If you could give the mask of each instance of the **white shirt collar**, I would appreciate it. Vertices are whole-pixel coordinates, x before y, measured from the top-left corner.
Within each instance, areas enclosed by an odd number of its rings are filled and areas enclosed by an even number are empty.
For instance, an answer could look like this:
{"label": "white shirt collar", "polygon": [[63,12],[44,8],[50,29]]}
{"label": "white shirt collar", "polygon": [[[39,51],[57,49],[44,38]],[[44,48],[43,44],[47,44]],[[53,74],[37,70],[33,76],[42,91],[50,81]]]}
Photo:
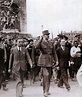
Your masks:
{"label": "white shirt collar", "polygon": [[17,49],[21,51],[21,47],[17,46]]}
{"label": "white shirt collar", "polygon": [[65,47],[61,46],[62,49],[65,50]]}

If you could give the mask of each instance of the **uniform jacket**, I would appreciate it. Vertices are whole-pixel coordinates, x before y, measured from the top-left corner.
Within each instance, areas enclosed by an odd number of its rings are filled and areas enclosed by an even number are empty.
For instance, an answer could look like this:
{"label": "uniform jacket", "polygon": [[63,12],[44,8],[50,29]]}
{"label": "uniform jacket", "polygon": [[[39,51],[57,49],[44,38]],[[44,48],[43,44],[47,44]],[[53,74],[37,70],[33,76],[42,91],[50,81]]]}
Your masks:
{"label": "uniform jacket", "polygon": [[56,57],[57,59],[56,54],[54,47],[53,42],[49,40],[48,42],[47,42],[43,40],[39,40],[37,44],[36,43],[36,48],[39,48],[40,50],[40,55],[38,61],[38,65],[42,67],[52,67],[53,63],[53,59],[55,62],[57,60]]}
{"label": "uniform jacket", "polygon": [[11,49],[11,51],[9,63],[9,68],[13,67],[13,71],[15,72],[20,70],[20,69],[24,71],[26,70],[26,65],[28,60],[29,62],[32,66],[32,62],[27,50],[23,47],[21,47],[21,51],[18,50],[17,47],[15,47]]}
{"label": "uniform jacket", "polygon": [[66,49],[66,46],[64,51],[61,47],[59,47],[56,52],[57,54],[58,59],[59,63],[59,67],[68,67],[68,63],[69,59],[70,55],[69,57],[69,51],[67,47]]}

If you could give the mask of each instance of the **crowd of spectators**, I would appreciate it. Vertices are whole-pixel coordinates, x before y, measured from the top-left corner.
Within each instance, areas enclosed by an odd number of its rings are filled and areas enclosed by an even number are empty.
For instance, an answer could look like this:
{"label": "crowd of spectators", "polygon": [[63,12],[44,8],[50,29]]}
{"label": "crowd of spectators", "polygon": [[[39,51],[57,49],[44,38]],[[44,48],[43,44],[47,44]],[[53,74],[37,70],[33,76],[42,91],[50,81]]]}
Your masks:
{"label": "crowd of spectators", "polygon": [[[78,70],[81,65],[82,55],[82,43],[77,42],[79,41],[74,41],[74,43],[69,42],[67,38],[63,37],[64,40],[65,38],[65,43],[66,41],[65,45],[69,50],[69,55],[68,66],[67,66],[69,73],[68,71],[68,75],[72,81],[75,81],[76,79],[76,75]],[[31,75],[33,83],[36,81],[36,77],[37,75],[39,76],[38,74],[40,74],[40,79],[41,77],[42,79],[41,68],[37,66],[38,60],[40,54],[40,50],[38,49],[36,49],[36,44],[40,37],[35,40],[33,39],[29,39],[23,38],[23,44],[22,46],[26,48],[27,49],[28,49],[29,54],[31,58],[33,64],[33,68],[32,70],[33,70],[32,72],[29,64],[28,63],[27,68],[28,68],[26,72],[25,73],[25,78],[28,79],[29,79],[29,75],[30,73],[33,75]],[[9,66],[9,61],[11,48],[13,48],[17,46],[17,39],[12,40],[11,38],[7,39],[8,38],[3,39],[3,37],[0,37],[1,40],[2,38],[1,42],[4,46],[6,50],[6,56],[7,58],[4,65],[5,67],[4,72],[5,70],[5,76],[6,74],[5,79],[6,81],[11,79],[16,80],[15,79],[14,76],[14,74],[12,78],[11,77],[11,73],[8,72]],[[55,64],[52,69],[52,77],[54,78],[54,82],[57,83],[60,78],[60,74],[61,76],[59,66],[55,66]],[[50,40],[54,42],[55,51],[56,50],[60,47],[60,44],[62,37],[59,36],[56,38]],[[42,86],[42,83],[41,84]]]}

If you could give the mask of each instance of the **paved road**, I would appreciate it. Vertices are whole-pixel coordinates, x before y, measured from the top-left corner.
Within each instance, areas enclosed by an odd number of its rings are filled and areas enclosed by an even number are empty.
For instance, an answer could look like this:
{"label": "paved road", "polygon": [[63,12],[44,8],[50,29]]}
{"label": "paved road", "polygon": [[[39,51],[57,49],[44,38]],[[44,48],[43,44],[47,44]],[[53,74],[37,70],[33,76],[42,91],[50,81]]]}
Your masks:
{"label": "paved road", "polygon": [[[58,88],[56,84],[53,83],[55,82],[51,82],[50,93],[52,94],[48,97],[82,97],[80,94],[82,93],[81,88],[78,84],[77,82],[78,81],[74,82],[70,80],[69,81],[71,88],[70,92],[69,92],[64,88],[65,89]],[[26,88],[24,88],[23,95],[24,93],[24,97],[43,97],[42,86],[40,86],[40,82],[39,81],[35,83],[30,86],[30,84],[29,80],[26,80],[25,82]],[[8,86],[9,90],[7,92],[2,90],[1,88],[0,92],[0,97],[16,97],[15,94],[15,81],[10,81],[7,86]]]}

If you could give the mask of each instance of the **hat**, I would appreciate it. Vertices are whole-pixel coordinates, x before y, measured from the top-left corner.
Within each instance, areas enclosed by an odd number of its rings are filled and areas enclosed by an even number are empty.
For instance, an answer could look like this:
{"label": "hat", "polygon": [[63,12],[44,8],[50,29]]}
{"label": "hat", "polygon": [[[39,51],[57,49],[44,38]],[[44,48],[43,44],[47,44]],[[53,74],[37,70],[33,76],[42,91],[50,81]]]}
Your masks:
{"label": "hat", "polygon": [[41,33],[44,35],[49,35],[50,34],[48,30],[45,30]]}
{"label": "hat", "polygon": [[34,41],[33,40],[32,38],[28,38],[28,41],[29,43]]}
{"label": "hat", "polygon": [[74,37],[80,37],[80,34],[78,34]]}
{"label": "hat", "polygon": [[58,41],[58,37],[56,37],[55,36],[54,41]]}
{"label": "hat", "polygon": [[57,35],[57,36],[62,39],[65,38],[66,41],[68,38],[68,37],[62,34],[61,34]]}
{"label": "hat", "polygon": [[17,41],[23,41],[23,38],[18,38]]}
{"label": "hat", "polygon": [[59,38],[63,39],[63,35],[61,34],[57,35]]}
{"label": "hat", "polygon": [[63,38],[65,38],[65,40],[68,40],[68,37],[64,35],[63,34]]}

